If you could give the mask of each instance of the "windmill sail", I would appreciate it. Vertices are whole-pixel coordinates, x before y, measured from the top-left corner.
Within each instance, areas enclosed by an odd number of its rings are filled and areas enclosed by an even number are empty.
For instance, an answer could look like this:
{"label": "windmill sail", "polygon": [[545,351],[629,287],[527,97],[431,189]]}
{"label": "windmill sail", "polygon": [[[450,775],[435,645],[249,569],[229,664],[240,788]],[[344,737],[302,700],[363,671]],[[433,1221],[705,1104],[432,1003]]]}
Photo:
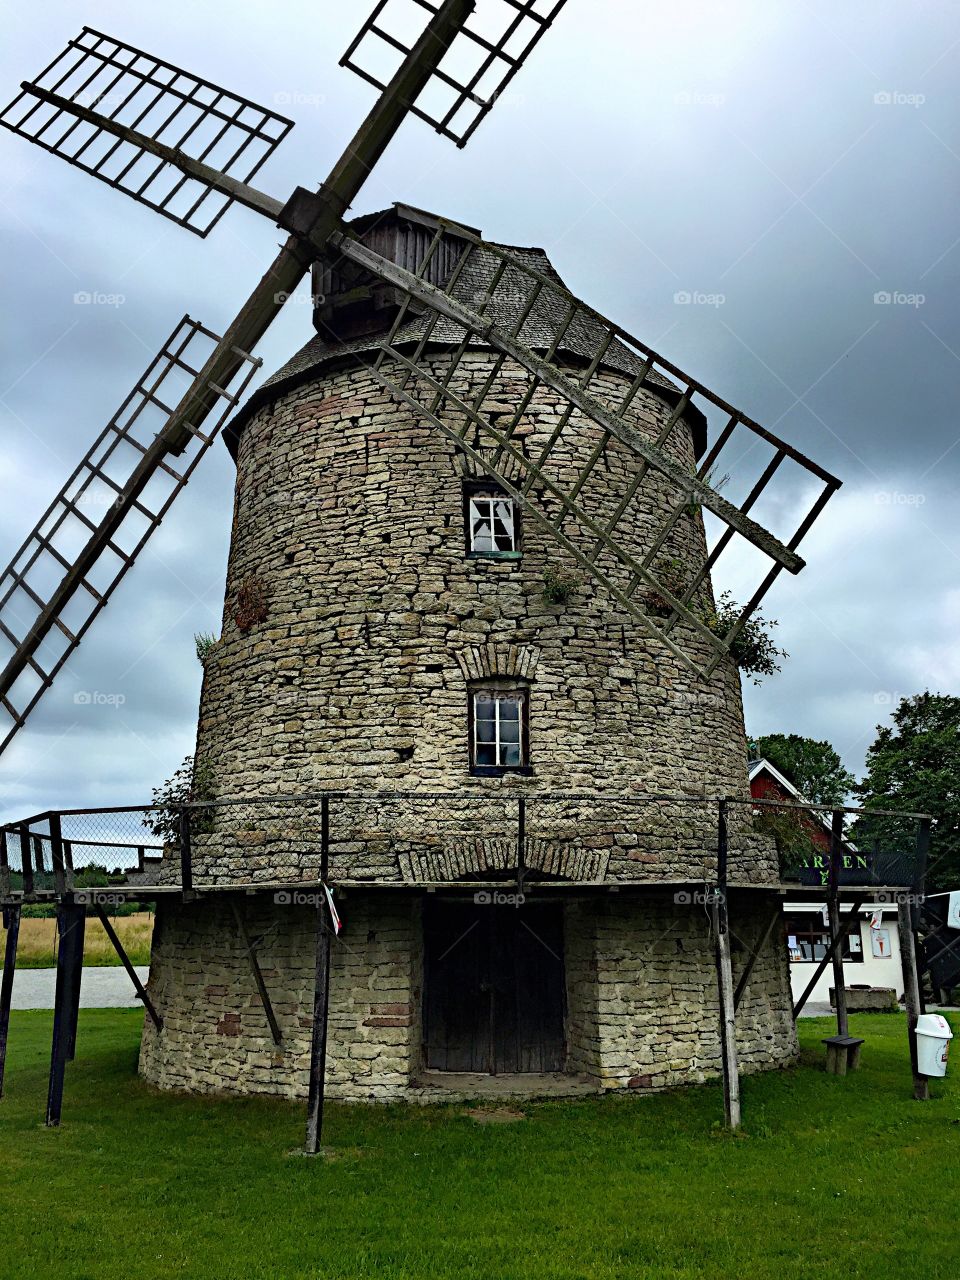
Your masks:
{"label": "windmill sail", "polygon": [[[486,242],[464,228],[441,222],[415,273],[395,265],[349,235],[334,240],[342,256],[397,290],[401,305],[390,333],[381,341],[375,365],[379,379],[514,496],[591,578],[613,594],[630,616],[706,677],[716,669],[783,568],[796,574],[805,563],[795,550],[840,481],[568,292],[560,281],[517,253]],[[736,614],[717,612],[710,593],[710,574],[731,545],[748,552],[757,585]],[[694,416],[706,421],[721,415],[717,440],[697,465],[681,456],[679,423]],[[524,443],[525,416],[536,394],[551,395],[558,410],[549,440],[533,455]],[[464,247],[442,290],[422,278],[440,244],[452,236]],[[590,479],[613,470],[624,475],[622,494],[614,509],[600,509],[592,500]],[[696,564],[689,561],[684,529],[702,515],[714,535]],[[644,389],[673,404],[654,432],[638,416]],[[479,387],[463,358],[471,346],[492,347],[497,354]],[[728,462],[738,470],[739,501],[726,498],[711,482]],[[779,515],[800,507],[781,538],[753,518],[759,509]],[[648,529],[642,553],[623,532],[640,511]],[[740,475],[744,460],[755,461],[755,476],[745,486]],[[770,483],[790,467],[794,473],[777,494]],[[448,352],[438,362],[437,346]]]}
{"label": "windmill sail", "polygon": [[0,115],[1,124],[201,236],[205,237],[236,198],[268,213],[248,190],[250,181],[293,126],[292,121],[178,67],[88,27],[32,82],[24,82],[20,94]]}
{"label": "windmill sail", "polygon": [[[192,385],[218,336],[186,315],[167,340],[0,577],[0,649],[5,667],[0,677],[0,751],[9,742],[73,652],[179,494],[261,363],[247,355],[236,392],[229,394],[219,386],[210,388],[220,402],[219,412],[203,431],[186,424],[187,445],[178,458],[153,462],[157,438],[181,397],[179,384]],[[198,405],[198,419],[210,412],[208,404]]]}
{"label": "windmill sail", "polygon": [[[462,26],[436,70],[410,111],[462,148],[508,86],[563,7],[567,0],[478,0],[473,12]],[[382,91],[402,59],[408,55],[428,16],[440,13],[441,0],[380,0],[342,58],[340,63]],[[418,22],[417,5],[424,13],[423,23]]]}

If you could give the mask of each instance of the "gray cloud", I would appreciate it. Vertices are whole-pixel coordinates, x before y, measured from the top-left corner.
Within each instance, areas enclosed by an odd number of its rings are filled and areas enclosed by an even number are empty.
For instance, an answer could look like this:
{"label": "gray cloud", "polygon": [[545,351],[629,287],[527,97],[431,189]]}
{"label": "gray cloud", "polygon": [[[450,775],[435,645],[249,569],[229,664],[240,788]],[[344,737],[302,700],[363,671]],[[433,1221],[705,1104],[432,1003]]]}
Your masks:
{"label": "gray cloud", "polygon": [[[853,768],[898,696],[927,687],[957,691],[958,558],[956,385],[960,353],[958,202],[960,125],[956,91],[960,13],[938,4],[862,6],[679,3],[636,6],[617,0],[571,0],[525,71],[464,152],[409,121],[362,196],[359,213],[399,198],[464,219],[498,241],[545,246],[572,289],[846,480],[804,549],[810,565],[798,579],[779,582],[769,604],[791,658],[782,675],[745,692],[751,731],[794,730],[832,739]],[[222,330],[259,277],[279,235],[252,213],[235,209],[204,242],[6,132],[0,139],[0,221],[4,267],[0,545],[11,552],[184,311]],[[5,759],[2,805],[9,816],[58,804],[136,801],[171,772],[192,745],[201,670],[193,655],[193,633],[219,628],[232,496],[231,463],[222,448],[209,459]],[[171,2],[160,11],[100,0],[87,22],[294,116],[298,125],[262,174],[261,185],[278,195],[321,180],[372,102],[372,90],[335,65],[364,7],[293,0],[281,5]],[[8,11],[0,77],[8,92],[47,63],[83,22],[72,0],[50,0],[40,12]],[[309,336],[309,308],[289,306],[259,351],[269,373]],[[123,295],[120,305],[75,305],[75,292]],[[723,297],[712,305],[677,305],[681,291]],[[74,703],[83,691],[121,695],[123,703]]]}

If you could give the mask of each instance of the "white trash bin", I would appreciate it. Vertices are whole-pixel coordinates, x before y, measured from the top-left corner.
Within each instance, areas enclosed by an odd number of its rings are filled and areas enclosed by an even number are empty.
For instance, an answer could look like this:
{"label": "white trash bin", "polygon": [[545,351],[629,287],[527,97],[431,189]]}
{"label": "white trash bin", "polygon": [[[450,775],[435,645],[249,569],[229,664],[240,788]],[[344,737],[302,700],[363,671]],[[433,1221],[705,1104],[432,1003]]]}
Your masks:
{"label": "white trash bin", "polygon": [[919,1017],[916,1028],[917,1040],[918,1072],[929,1077],[942,1077],[946,1076],[949,1043],[954,1036],[945,1018],[938,1014],[928,1014]]}

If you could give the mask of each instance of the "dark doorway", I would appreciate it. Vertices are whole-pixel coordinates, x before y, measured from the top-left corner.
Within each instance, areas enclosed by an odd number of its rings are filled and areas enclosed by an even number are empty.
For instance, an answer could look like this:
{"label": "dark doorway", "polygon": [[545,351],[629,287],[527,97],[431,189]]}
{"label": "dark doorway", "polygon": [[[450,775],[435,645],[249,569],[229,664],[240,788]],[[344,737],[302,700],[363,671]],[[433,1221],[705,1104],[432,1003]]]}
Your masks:
{"label": "dark doorway", "polygon": [[427,901],[425,913],[425,1026],[426,1066],[433,1070],[497,1074],[563,1071],[565,1063],[564,1015],[565,1001],[562,906],[553,904],[520,906],[454,902],[432,898]]}

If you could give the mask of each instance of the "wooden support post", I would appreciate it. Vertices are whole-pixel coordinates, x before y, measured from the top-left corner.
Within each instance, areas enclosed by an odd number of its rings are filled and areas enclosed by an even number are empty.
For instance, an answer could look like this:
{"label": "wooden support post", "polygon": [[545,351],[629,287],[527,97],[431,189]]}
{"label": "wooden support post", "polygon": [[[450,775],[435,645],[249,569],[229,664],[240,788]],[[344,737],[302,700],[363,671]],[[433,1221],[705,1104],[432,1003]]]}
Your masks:
{"label": "wooden support post", "polygon": [[927,1011],[924,990],[923,977],[926,967],[926,948],[919,936],[921,921],[921,907],[926,897],[926,881],[929,856],[932,822],[932,818],[920,818],[918,825],[916,839],[915,873],[910,915],[911,927],[913,933],[917,966],[919,999],[919,1012],[924,1015]]}
{"label": "wooden support post", "polygon": [[19,905],[3,907],[3,921],[6,932],[3,973],[0,982],[0,1098],[2,1098],[13,984],[15,973],[21,910]]}
{"label": "wooden support post", "polygon": [[67,1059],[72,1062],[75,1057],[80,1005],[86,917],[85,907],[79,905],[72,927],[74,935],[73,943],[75,958],[72,965],[69,995],[69,1034],[67,1044]]}
{"label": "wooden support post", "polygon": [[163,1031],[163,1022],[156,1010],[146,990],[128,956],[108,917],[100,905],[94,905],[96,914],[123,965],[131,979],[138,995],[158,1032]]}
{"label": "wooden support post", "polygon": [[[322,1138],[329,994],[329,975],[332,922],[327,924],[328,910],[322,886],[316,913],[315,938],[315,983],[305,1150],[308,1155],[318,1155]],[[327,880],[329,855],[329,797],[323,796],[321,803],[321,863],[320,874],[321,886],[325,885]]]}
{"label": "wooden support post", "polygon": [[262,973],[254,945],[251,940],[244,920],[237,902],[231,897],[230,902],[240,938],[248,957],[254,979],[270,1029],[274,1043],[279,1046],[282,1042],[282,1035]]}
{"label": "wooden support post", "polygon": [[52,1046],[46,1117],[47,1127],[58,1126],[61,1118],[65,1068],[69,1052],[73,1006],[74,972],[82,963],[82,934],[78,925],[79,920],[85,917],[85,909],[68,900],[60,902],[58,910],[59,935]]}
{"label": "wooden support post", "polygon": [[518,800],[517,864],[517,884],[518,894],[524,894],[526,868],[526,799],[525,795],[519,795]]}
{"label": "wooden support post", "polygon": [[182,896],[185,901],[191,895],[193,887],[191,833],[191,811],[185,808],[180,811],[179,826],[181,869],[181,886]]}
{"label": "wooden support post", "polygon": [[914,1096],[917,1100],[928,1101],[930,1096],[928,1077],[919,1074],[916,1029],[920,1011],[919,979],[916,960],[915,939],[912,922],[912,908],[909,901],[901,901],[898,907],[898,926],[907,1018],[909,1048],[914,1087]]}
{"label": "wooden support post", "polygon": [[735,1006],[729,931],[727,873],[728,838],[726,801],[718,801],[718,855],[717,882],[711,906],[717,969],[725,1119],[728,1128],[737,1129],[741,1123],[740,1083],[735,1028]]}
{"label": "wooden support post", "polygon": [[762,931],[738,980],[734,994],[734,1011],[738,1009],[756,963],[763,949],[766,945],[776,924],[783,919],[783,908],[779,900]]}
{"label": "wooden support post", "polygon": [[839,890],[843,843],[843,810],[833,810],[832,819],[830,866],[828,890],[828,910],[832,960],[836,1003],[837,1035],[845,1037],[849,1035],[849,1023],[846,1000],[842,945],[838,945],[842,939],[839,905]]}
{"label": "wooden support post", "polygon": [[59,898],[67,891],[68,887],[72,889],[72,884],[67,885],[66,878],[60,815],[56,813],[47,814],[51,849],[51,859],[56,892]]}
{"label": "wooden support post", "polygon": [[25,898],[33,897],[34,889],[34,878],[31,851],[29,827],[25,824],[19,828],[19,836],[21,856],[21,869],[23,880],[23,894]]}

